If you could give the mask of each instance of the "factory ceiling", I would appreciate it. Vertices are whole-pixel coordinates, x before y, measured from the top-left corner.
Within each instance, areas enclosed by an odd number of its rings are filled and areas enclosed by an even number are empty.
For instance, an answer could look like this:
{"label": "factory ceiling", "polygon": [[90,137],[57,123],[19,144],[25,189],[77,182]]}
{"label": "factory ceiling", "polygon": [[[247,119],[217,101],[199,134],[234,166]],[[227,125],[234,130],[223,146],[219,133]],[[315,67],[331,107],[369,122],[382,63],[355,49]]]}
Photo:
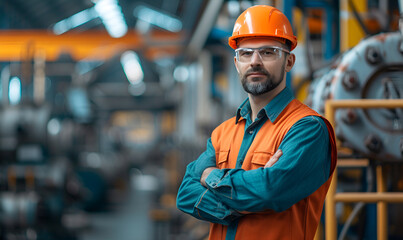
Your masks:
{"label": "factory ceiling", "polygon": [[[182,0],[154,0],[150,1],[116,0],[32,0],[28,1],[20,0],[5,0],[0,3],[0,9],[2,13],[0,29],[8,31],[0,33],[2,37],[1,43],[12,42],[21,42],[21,39],[25,39],[25,46],[30,39],[39,44],[46,42],[61,48],[65,45],[76,48],[77,58],[90,57],[94,58],[102,56],[89,56],[85,51],[94,51],[88,46],[92,45],[95,48],[103,47],[104,52],[117,50],[105,48],[105,43],[101,47],[99,41],[111,43],[116,47],[117,44],[139,49],[150,48],[145,55],[151,59],[158,57],[159,50],[154,47],[162,48],[165,54],[176,54],[191,41],[192,36],[197,30],[207,36],[213,25],[202,26],[198,24],[207,14],[210,19],[216,19],[218,11],[206,11],[211,4],[216,9],[221,7],[223,1],[195,0],[190,1]],[[0,61],[15,58],[9,49],[10,54],[0,56]],[[124,26],[120,26],[119,20],[123,20]],[[47,57],[52,58],[52,52],[50,51]],[[105,28],[109,34],[105,34]]]}
{"label": "factory ceiling", "polygon": [[[85,83],[91,102],[105,110],[144,108],[163,108],[167,105],[172,106],[176,104],[173,98],[167,98],[167,94],[174,95],[167,88],[159,84],[163,71],[172,71],[172,65],[193,59],[202,48],[214,27],[215,21],[225,1],[221,0],[95,0],[4,0],[0,2],[0,46],[4,46],[0,52],[0,62],[29,62],[39,55],[46,59],[46,76],[55,79],[60,79],[64,73],[74,65],[76,70],[84,65],[91,65],[92,73],[89,77],[85,74],[77,73],[71,74],[71,84],[77,84],[77,80]],[[144,71],[144,82],[148,84],[147,90],[141,96],[133,97],[130,93],[131,86],[118,66],[121,53],[127,50],[131,50],[137,53]],[[34,71],[24,73],[22,67],[10,66],[11,74],[16,73],[21,69],[21,75],[31,75],[32,80]]]}
{"label": "factory ceiling", "polygon": [[[102,0],[34,0],[27,1],[23,0],[3,0],[1,4],[5,13],[9,16],[11,21],[7,24],[9,29],[48,29],[54,24],[75,14],[84,10],[94,7],[97,2],[101,2]],[[136,0],[118,0],[120,1],[111,0],[110,2],[117,2],[123,13],[125,19],[130,28],[135,26],[137,20],[133,13],[134,9],[139,6],[146,6],[180,18],[182,22],[187,23],[187,27],[191,27],[192,23],[196,20],[195,16],[199,15],[203,10],[203,5],[208,1],[198,0],[187,1],[185,0],[150,0],[146,1]],[[81,27],[85,29],[103,28],[95,22]]]}

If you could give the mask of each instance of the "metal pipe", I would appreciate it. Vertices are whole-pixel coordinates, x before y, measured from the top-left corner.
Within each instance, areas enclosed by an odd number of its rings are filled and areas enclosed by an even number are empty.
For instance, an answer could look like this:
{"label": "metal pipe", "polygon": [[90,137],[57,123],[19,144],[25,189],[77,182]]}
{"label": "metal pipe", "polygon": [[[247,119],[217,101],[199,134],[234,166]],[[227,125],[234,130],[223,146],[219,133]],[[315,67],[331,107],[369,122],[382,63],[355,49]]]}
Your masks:
{"label": "metal pipe", "polygon": [[[333,174],[332,181],[328,190],[327,196],[325,200],[325,231],[326,235],[325,239],[330,240],[336,240],[337,232],[337,224],[335,207],[336,201],[335,203],[334,197],[336,192],[337,184],[337,166],[334,170]],[[325,112],[327,120],[334,126],[334,107],[330,103],[334,102],[332,101],[327,101],[325,105]]]}
{"label": "metal pipe", "polygon": [[7,65],[2,69],[0,76],[1,80],[1,97],[2,95],[1,101],[2,105],[9,105],[9,89],[10,71],[10,67],[11,66]]}
{"label": "metal pipe", "polygon": [[187,52],[191,58],[195,58],[200,52],[207,39],[209,33],[213,27],[223,3],[223,0],[209,0],[206,7],[196,29],[193,34],[192,38],[190,40],[188,45]]}
{"label": "metal pipe", "polygon": [[367,159],[339,159],[337,163],[337,167],[368,167],[369,165],[369,160]]}
{"label": "metal pipe", "polygon": [[[383,200],[385,201],[379,201],[377,204],[377,215],[378,219],[377,224],[377,239],[380,240],[387,240],[388,232],[387,225],[388,227],[387,221],[388,223],[387,216],[387,201]],[[382,165],[378,165],[376,168],[377,182],[377,190],[378,194],[385,194],[386,189],[385,182]],[[403,202],[403,193],[401,193],[396,196],[400,196],[400,202]]]}
{"label": "metal pipe", "polygon": [[372,203],[381,202],[398,203],[402,203],[403,201],[403,193],[401,193],[373,192],[367,193],[368,192],[356,193],[351,192],[347,193],[339,193],[335,194],[334,198],[335,202],[361,202]]}
{"label": "metal pipe", "polygon": [[34,102],[39,105],[41,105],[45,100],[45,89],[46,85],[45,80],[46,76],[45,75],[45,69],[46,55],[45,51],[41,50],[40,50],[36,52],[34,59],[34,65],[33,90],[33,94]]}
{"label": "metal pipe", "polygon": [[[293,23],[293,10],[296,5],[296,0],[283,0],[281,6],[279,6],[279,8],[284,14],[292,25]],[[290,87],[292,86],[292,72],[288,72],[286,75],[286,85]]]}

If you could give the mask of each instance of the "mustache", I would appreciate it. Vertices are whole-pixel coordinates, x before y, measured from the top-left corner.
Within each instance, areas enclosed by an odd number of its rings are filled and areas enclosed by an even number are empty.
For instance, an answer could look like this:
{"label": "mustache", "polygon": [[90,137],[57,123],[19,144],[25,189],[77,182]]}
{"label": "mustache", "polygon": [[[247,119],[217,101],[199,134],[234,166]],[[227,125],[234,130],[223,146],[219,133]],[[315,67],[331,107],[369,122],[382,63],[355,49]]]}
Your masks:
{"label": "mustache", "polygon": [[265,69],[261,67],[257,66],[258,67],[254,67],[250,69],[245,72],[245,76],[246,76],[253,73],[259,73],[264,74],[268,76],[270,76],[270,73]]}

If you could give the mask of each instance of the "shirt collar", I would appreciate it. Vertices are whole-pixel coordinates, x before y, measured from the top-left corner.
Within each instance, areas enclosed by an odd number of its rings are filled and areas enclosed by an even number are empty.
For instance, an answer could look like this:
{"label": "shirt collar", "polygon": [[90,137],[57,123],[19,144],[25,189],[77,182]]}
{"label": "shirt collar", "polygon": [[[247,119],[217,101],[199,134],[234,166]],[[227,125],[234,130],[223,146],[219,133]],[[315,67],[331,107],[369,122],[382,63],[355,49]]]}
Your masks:
{"label": "shirt collar", "polygon": [[[294,98],[292,91],[287,87],[286,87],[272,100],[262,109],[265,113],[270,121],[274,122],[276,119],[284,109]],[[251,109],[249,99],[248,97],[240,106],[237,110],[236,119],[236,124],[242,119],[240,118],[246,119],[246,116],[251,113]]]}
{"label": "shirt collar", "polygon": [[251,111],[250,103],[249,102],[249,98],[248,98],[244,100],[242,104],[238,107],[236,115],[236,124],[238,123],[241,118],[246,119],[246,117]]}

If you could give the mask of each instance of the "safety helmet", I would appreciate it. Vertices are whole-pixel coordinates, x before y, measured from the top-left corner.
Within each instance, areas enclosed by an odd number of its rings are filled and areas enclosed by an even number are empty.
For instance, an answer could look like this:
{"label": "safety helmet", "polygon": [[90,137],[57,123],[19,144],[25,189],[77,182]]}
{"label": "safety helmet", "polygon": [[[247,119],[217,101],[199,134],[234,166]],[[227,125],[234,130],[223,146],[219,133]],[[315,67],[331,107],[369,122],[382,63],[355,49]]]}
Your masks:
{"label": "safety helmet", "polygon": [[244,11],[237,19],[235,23],[232,35],[229,39],[229,46],[236,50],[237,46],[237,42],[240,38],[259,37],[271,37],[289,40],[291,43],[291,51],[297,46],[297,38],[294,36],[291,25],[288,19],[281,11],[274,7],[265,5],[257,5],[249,8]]}

